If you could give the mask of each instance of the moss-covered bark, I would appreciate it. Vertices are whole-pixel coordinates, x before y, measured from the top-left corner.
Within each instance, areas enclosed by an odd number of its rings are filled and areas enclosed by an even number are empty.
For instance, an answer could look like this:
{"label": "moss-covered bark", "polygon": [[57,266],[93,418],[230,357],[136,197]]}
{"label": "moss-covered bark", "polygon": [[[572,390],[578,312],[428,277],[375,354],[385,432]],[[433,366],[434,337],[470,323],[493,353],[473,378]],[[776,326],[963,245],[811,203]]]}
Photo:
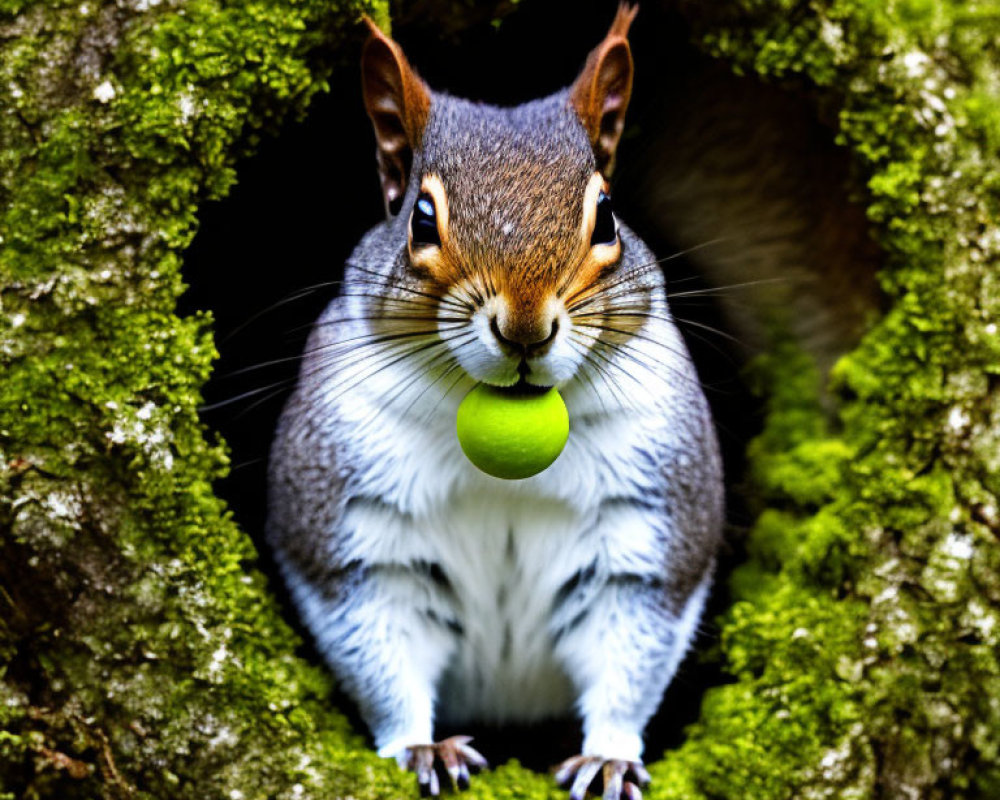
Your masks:
{"label": "moss-covered bark", "polygon": [[957,3],[868,3],[848,1],[817,4],[740,2],[712,10],[688,7],[699,40],[709,52],[732,61],[736,69],[806,86],[815,98],[840,101],[838,141],[853,151],[858,175],[869,187],[868,214],[886,257],[880,280],[892,306],[855,351],[842,359],[831,377],[842,401],[838,426],[825,425],[816,397],[817,378],[792,344],[779,341],[758,369],[770,405],[766,430],[751,446],[751,464],[765,508],[749,538],[750,561],[733,576],[736,603],[723,622],[723,650],[736,683],[711,691],[688,743],[655,770],[671,797],[955,798],[996,796],[1000,786],[998,758],[998,617],[1000,596],[997,501],[1000,338],[997,331],[1000,180],[1000,99],[998,95],[1000,20],[993,10]]}
{"label": "moss-covered bark", "polygon": [[[330,704],[326,673],[294,656],[296,641],[252,567],[253,547],[227,516],[209,485],[227,467],[224,452],[199,424],[195,409],[214,354],[208,318],[177,318],[180,257],[194,231],[198,203],[228,190],[235,158],[286,115],[301,113],[332,72],[337,48],[362,2],[21,2],[0,2],[0,360],[0,797],[395,797],[410,793],[411,783],[368,751]],[[995,11],[952,3],[783,2],[679,3],[700,46],[743,71],[806,89],[819,102],[840,106],[839,136],[869,189],[868,212],[887,257],[881,280],[891,308],[832,376],[842,404],[838,423],[829,424],[816,398],[817,374],[793,344],[779,339],[757,370],[770,407],[767,429],[750,450],[763,512],[748,541],[750,559],[732,579],[737,601],[722,622],[722,653],[735,682],[710,692],[687,744],[654,766],[653,798],[986,797],[998,795],[1000,535],[1000,393],[999,273],[1000,23]],[[558,797],[549,779],[509,765],[477,781],[475,797]]]}
{"label": "moss-covered bark", "polygon": [[382,797],[398,786],[395,773],[365,752],[328,701],[328,677],[295,657],[296,638],[281,619],[258,574],[244,568],[254,550],[212,493],[210,482],[227,467],[223,447],[207,438],[195,412],[214,354],[208,318],[176,318],[181,253],[194,233],[198,202],[224,194],[233,181],[235,158],[287,115],[303,112],[312,94],[323,89],[339,42],[361,12],[361,3],[195,2],[7,4],[2,22],[0,206],[3,379],[0,383],[0,671],[0,795],[7,797],[331,797],[365,784]]}

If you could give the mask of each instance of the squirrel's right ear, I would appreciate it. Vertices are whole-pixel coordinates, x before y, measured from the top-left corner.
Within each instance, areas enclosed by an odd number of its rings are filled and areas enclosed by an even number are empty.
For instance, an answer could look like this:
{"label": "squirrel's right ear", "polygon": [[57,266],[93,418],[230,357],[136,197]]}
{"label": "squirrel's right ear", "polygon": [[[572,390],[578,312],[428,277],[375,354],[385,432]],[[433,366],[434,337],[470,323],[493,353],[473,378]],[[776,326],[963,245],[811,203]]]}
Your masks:
{"label": "squirrel's right ear", "polygon": [[590,138],[597,161],[598,169],[607,176],[613,168],[616,148],[624,126],[624,119],[632,89],[633,65],[627,34],[639,8],[622,2],[604,40],[590,53],[583,69],[570,90],[570,102],[580,118]]}
{"label": "squirrel's right ear", "polygon": [[405,191],[415,149],[420,145],[430,109],[430,90],[410,66],[400,46],[380,30],[373,20],[365,15],[364,20],[371,32],[362,53],[362,84],[365,107],[372,121],[377,143],[377,154],[384,202],[388,213],[394,215],[398,212]]}

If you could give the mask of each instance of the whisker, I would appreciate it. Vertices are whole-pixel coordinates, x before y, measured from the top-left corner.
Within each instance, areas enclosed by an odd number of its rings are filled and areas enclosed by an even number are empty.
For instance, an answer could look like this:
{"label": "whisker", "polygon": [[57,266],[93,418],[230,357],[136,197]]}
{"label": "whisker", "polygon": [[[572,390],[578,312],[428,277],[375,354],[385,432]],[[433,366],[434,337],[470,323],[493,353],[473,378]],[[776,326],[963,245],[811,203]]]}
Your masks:
{"label": "whisker", "polygon": [[[723,240],[716,239],[674,254],[630,267],[612,274],[612,278],[602,281],[598,292],[587,297],[588,301],[592,297],[605,297],[609,291],[633,282],[644,276],[658,273],[666,278],[662,269],[663,264],[706,246]],[[585,287],[565,301],[568,305],[573,302],[574,298],[587,291],[589,287]],[[642,287],[630,287],[630,290],[641,289],[648,291],[654,286],[646,286]],[[699,276],[692,277],[678,280],[689,280]]]}
{"label": "whisker", "polygon": [[289,387],[282,387],[273,391],[242,409],[233,415],[232,419],[235,420],[241,419],[255,409],[280,396]]}
{"label": "whisker", "polygon": [[317,323],[314,327],[324,327],[334,324],[344,324],[357,321],[393,321],[438,322],[468,322],[469,318],[465,316],[451,316],[421,313],[398,314],[390,313],[373,313],[372,314],[354,315],[326,320],[321,323]]}
{"label": "whisker", "polygon": [[[426,386],[419,393],[413,400],[411,405],[415,406],[426,393],[458,369],[460,371],[459,380],[466,374],[461,370],[461,366],[458,362],[454,361],[447,368],[442,371]],[[438,408],[451,387],[449,387],[434,405],[430,412],[423,417],[422,421],[427,422],[433,417],[433,413]]]}
{"label": "whisker", "polygon": [[229,469],[229,474],[253,465],[261,463],[267,460],[264,456],[252,459],[246,460],[230,466]]}
{"label": "whisker", "polygon": [[[613,306],[614,301],[632,295],[647,294],[655,288],[651,286],[630,286],[618,292],[608,291],[626,283],[629,279],[603,286],[600,291],[587,297],[573,305],[567,304],[567,310],[571,312],[578,311],[599,302],[607,304],[612,304],[609,310],[616,310]],[[787,278],[774,278],[739,283],[724,286],[678,292],[670,292],[668,288],[665,295],[670,302],[682,298],[711,297],[731,290],[775,283],[786,283],[791,280]],[[692,276],[692,280],[700,276]]]}
{"label": "whisker", "polygon": [[643,366],[653,374],[656,378],[662,378],[653,367],[633,353],[629,353],[624,345],[620,345],[601,339],[596,339],[593,343],[591,350],[605,359],[610,364],[623,369],[628,377],[635,380],[635,376],[626,371],[605,353],[601,353],[597,351],[597,347],[602,347],[628,358],[637,363]]}
{"label": "whisker", "polygon": [[[585,379],[591,392],[598,400],[605,414],[609,413],[608,409],[603,396],[598,390],[593,380],[588,371],[579,369],[578,373],[581,378]],[[588,360],[588,348],[580,343],[575,337],[569,336],[568,343],[571,348],[580,355],[585,362]]]}
{"label": "whisker", "polygon": [[304,351],[298,355],[274,359],[235,370],[219,376],[219,379],[227,379],[276,365],[301,360],[308,356],[320,353],[325,353],[341,349],[368,347],[403,339],[439,335],[442,330],[451,330],[467,327],[463,325],[455,325],[443,329],[410,331],[387,334],[369,333],[337,341]]}
{"label": "whisker", "polygon": [[415,314],[405,314],[390,316],[374,312],[370,314],[356,314],[336,317],[319,322],[314,322],[291,328],[286,331],[287,334],[297,333],[308,329],[323,328],[335,325],[345,325],[355,322],[380,322],[384,320],[399,321],[417,321],[457,323],[467,324],[471,318],[467,316],[452,316],[448,315],[426,316]]}
{"label": "whisker", "polygon": [[791,279],[787,277],[771,278],[744,282],[715,287],[708,287],[703,289],[689,290],[681,292],[672,293],[668,290],[667,295],[668,299],[683,297],[700,296],[717,294],[735,289],[739,289],[778,283],[790,283]]}
{"label": "whisker", "polygon": [[[626,343],[617,343],[599,338],[594,341],[594,348],[600,346],[610,350],[642,366],[661,381],[665,378],[651,366],[648,361],[636,354],[642,351],[637,351],[635,347]],[[666,369],[677,378],[690,382],[694,385],[704,388],[701,382],[671,365],[664,362],[654,362],[659,366]],[[634,379],[633,375],[624,370],[623,366],[615,362],[615,366],[621,368],[630,377]],[[676,351],[669,351],[676,354]]]}
{"label": "whisker", "polygon": [[[405,285],[387,281],[385,276],[373,270],[368,269],[355,262],[347,262],[346,266],[363,273],[381,279],[377,282],[369,282],[370,285],[383,286],[395,288],[405,291],[427,298],[432,299],[438,302],[450,300],[447,295],[437,295],[410,287]],[[349,283],[355,280],[353,277],[351,280],[344,280],[345,283]]]}
{"label": "whisker", "polygon": [[682,277],[667,276],[665,273],[665,280],[667,285],[673,284],[686,283],[698,280],[704,280],[704,276],[700,274],[693,274]]}
{"label": "whisker", "polygon": [[697,340],[710,348],[724,360],[725,360],[734,371],[739,371],[743,365],[738,362],[732,353],[724,349],[719,344],[708,337],[702,335],[691,329],[686,329],[686,335]]}
{"label": "whisker", "polygon": [[488,270],[480,270],[475,274],[470,274],[463,270],[462,274],[466,281],[459,284],[463,289],[471,298],[473,303],[477,306],[482,306],[486,299],[484,296],[488,297],[493,289],[492,276]]}
{"label": "whisker", "polygon": [[[669,323],[680,323],[701,328],[729,340],[743,347],[747,346],[743,342],[724,331],[698,321],[669,314],[664,314],[653,312],[641,307],[634,310],[626,305],[619,308],[606,311],[594,316],[601,318],[639,318],[657,320]],[[587,315],[580,315],[581,318],[587,318]]]}
{"label": "whisker", "polygon": [[[371,369],[359,376],[356,380],[327,399],[327,402],[340,398],[345,392],[349,391],[384,370],[391,367],[400,361],[410,357],[422,351],[446,344],[442,339],[435,340],[410,349],[398,356],[390,359],[393,353],[388,354],[383,358],[371,365]],[[367,356],[362,355],[346,362],[341,359],[334,357],[325,358],[316,368],[302,374],[299,378],[311,377],[322,372],[333,365],[350,368],[360,361],[366,360]],[[283,386],[270,394],[239,412],[234,418],[238,419],[255,408],[281,393],[287,386]]]}
{"label": "whisker", "polygon": [[[387,400],[379,403],[373,414],[366,417],[362,424],[366,426],[371,424],[387,409],[403,396],[412,385],[422,377],[429,373],[438,362],[447,361],[452,355],[448,349],[443,352],[432,353],[418,363],[411,366],[410,371],[397,389]],[[425,386],[418,396],[410,403],[411,408],[430,386]],[[430,385],[437,383],[435,378]]]}
{"label": "whisker", "polygon": [[664,263],[690,254],[721,243],[728,241],[730,237],[719,237],[711,239],[677,252],[662,259],[658,259],[657,263]]}
{"label": "whisker", "polygon": [[[615,279],[604,283],[605,288],[613,288],[641,276],[655,271],[666,263],[727,240],[723,237],[709,240],[666,256],[628,268],[626,270],[614,273]],[[572,301],[572,296],[565,301],[567,305]],[[568,280],[563,286],[567,285],[572,281]],[[561,295],[561,290],[557,294]]]}
{"label": "whisker", "polygon": [[577,338],[576,342],[585,348],[584,359],[601,377],[604,384],[614,393],[618,396],[623,406],[627,408],[634,407],[632,401],[627,395],[612,374],[606,367],[601,365],[594,357],[598,357],[608,364],[613,364],[612,360],[605,354],[596,351],[597,340],[589,344]]}
{"label": "whisker", "polygon": [[[442,359],[446,361],[453,358],[453,353],[450,347],[446,352],[439,354],[422,366],[417,372],[386,406],[391,405],[395,400],[399,396],[422,376],[418,373],[428,371],[431,366]],[[431,380],[410,402],[410,407],[415,406],[424,395],[428,391],[445,377],[453,372],[457,368],[461,368],[456,359],[450,366]],[[466,340],[475,336],[475,332],[470,331],[448,339],[448,343],[453,347],[459,342]],[[435,405],[433,410],[437,409],[447,394],[446,392]],[[458,377],[458,381],[466,373],[462,372]],[[456,384],[457,380],[450,386],[448,392]]]}
{"label": "whisker", "polygon": [[[634,280],[654,270],[646,270],[637,274],[631,273],[614,282],[603,283],[596,287],[591,286],[582,288],[564,300],[564,305],[568,310],[586,306],[598,301],[606,301],[633,293],[648,293],[654,289],[656,285],[642,286],[633,285]],[[620,294],[614,291],[620,287],[629,284]]]}
{"label": "whisker", "polygon": [[[340,385],[335,393],[324,397],[324,408],[328,406],[356,387],[383,371],[392,367],[405,359],[413,358],[420,353],[438,347],[443,347],[447,344],[442,340],[438,339],[421,345],[409,348],[401,354],[393,353],[381,360],[359,375],[352,375],[352,379],[345,385]],[[325,366],[324,369],[332,365],[338,365],[335,359]]]}
{"label": "whisker", "polygon": [[220,341],[220,345],[226,343],[254,322],[269,313],[283,306],[305,297],[311,294],[313,290],[309,289],[302,289],[291,293],[273,304],[255,313],[224,336]]}
{"label": "whisker", "polygon": [[[651,366],[634,355],[626,352],[604,341],[599,340],[594,343],[591,352],[602,359],[606,367],[615,369],[631,380],[636,381],[635,375],[622,364],[601,349],[609,350],[617,356],[629,359],[643,366],[648,370],[658,379],[663,381],[663,376],[658,374]],[[621,392],[626,406],[636,408],[635,400],[622,387]]]}
{"label": "whisker", "polygon": [[428,413],[422,418],[422,423],[425,423],[432,418],[441,404],[448,396],[455,387],[465,378],[471,381],[473,379],[465,373],[461,368],[460,364],[456,361],[451,367],[436,380],[443,379],[449,374],[457,369],[459,374],[455,378]]}
{"label": "whisker", "polygon": [[592,323],[574,320],[574,324],[579,326],[627,336],[627,337],[641,339],[666,350],[671,354],[682,360],[687,359],[687,354],[670,346],[669,344],[639,331],[634,332],[600,323]]}
{"label": "whisker", "polygon": [[377,309],[387,308],[399,313],[410,311],[433,314],[443,313],[466,316],[473,313],[474,309],[460,308],[454,305],[449,305],[423,300],[416,300],[409,298],[389,297],[384,295],[368,293],[358,290],[338,295],[336,299],[364,299],[374,301],[368,304],[362,304],[365,309],[373,312]]}
{"label": "whisker", "polygon": [[[293,385],[298,381],[312,376],[328,368],[332,364],[337,363],[349,369],[352,365],[352,360],[345,361],[336,356],[332,346],[330,351],[313,369],[302,372],[299,376],[287,378],[267,385],[243,392],[231,398],[199,407],[199,411],[204,412],[213,411],[261,394],[267,392],[271,393],[242,411],[239,416],[254,408]],[[427,337],[435,338],[429,345],[439,344],[444,344],[436,332],[415,334],[412,338]],[[376,341],[354,346],[355,350],[376,345]],[[353,364],[364,358],[368,357],[363,352],[359,357],[353,359]],[[377,368],[384,363],[385,357],[372,365]],[[417,351],[429,346],[425,344],[411,349]]]}
{"label": "whisker", "polygon": [[[441,336],[439,332],[425,335],[434,337],[430,343],[408,348],[401,356],[383,358],[376,364],[374,369],[370,369],[358,377],[357,381],[346,388],[352,388],[362,381],[368,379],[384,369],[392,366],[405,358],[412,356],[422,351],[435,347],[444,347],[457,341],[461,341],[476,336],[475,331],[466,330],[461,333],[449,336]],[[326,359],[326,365],[335,364],[346,369],[352,369],[355,364],[368,357],[361,356],[345,362],[341,359]],[[331,399],[341,396],[337,393]]]}
{"label": "whisker", "polygon": [[[653,286],[638,286],[628,285],[644,275],[650,274],[665,261],[724,240],[716,239],[666,258],[636,266],[618,274],[614,280],[604,282],[598,291],[585,297],[580,303],[587,304],[599,301],[609,302],[632,293],[646,293],[652,290]],[[741,289],[745,289],[763,285],[796,282],[793,277],[777,277],[704,288],[674,292],[670,290],[670,286],[694,280],[704,280],[702,275],[694,275],[683,278],[672,278],[664,274],[665,284],[665,292],[668,300],[691,297],[710,297]],[[627,286],[622,292],[614,292],[618,287]],[[570,297],[567,301],[567,308],[574,300]]]}
{"label": "whisker", "polygon": [[231,398],[208,405],[199,407],[199,412],[206,412],[230,405],[265,392],[270,392],[262,398],[243,409],[233,419],[238,419],[250,411],[280,394],[287,389],[292,387],[303,378],[312,376],[324,370],[337,361],[334,357],[323,361],[315,368],[298,376],[288,378],[251,390],[241,393]]}
{"label": "whisker", "polygon": [[213,403],[199,406],[197,410],[201,413],[214,411],[240,401],[277,388],[279,392],[291,385],[295,382],[296,378],[288,378],[277,382],[241,393],[231,398]]}
{"label": "whisker", "polygon": [[369,297],[376,300],[403,303],[421,304],[427,307],[449,306],[462,311],[472,311],[476,307],[471,303],[462,301],[450,295],[435,295],[431,293],[413,289],[402,285],[369,281],[352,281],[345,282],[351,286],[355,284],[402,291],[412,294],[413,298],[395,297],[377,293],[345,292],[338,293],[337,297]]}
{"label": "whisker", "polygon": [[[556,290],[556,297],[561,298],[566,290],[573,282],[579,273],[580,269],[587,259],[587,255],[584,251],[568,273],[566,277]],[[584,289],[579,290],[583,291]]]}
{"label": "whisker", "polygon": [[[255,313],[231,330],[219,342],[226,343],[254,322],[269,313],[290,303],[300,300],[321,289],[337,286],[361,284],[400,291],[432,301],[434,305],[448,305],[464,311],[474,311],[474,306],[459,301],[446,295],[440,296],[405,285],[387,280],[376,272],[365,269],[356,264],[349,264],[353,268],[380,278],[378,281],[358,278],[325,281],[313,284],[294,290],[274,303]],[[386,297],[382,295],[374,294],[370,297],[377,299],[404,302],[401,298]],[[342,292],[337,296],[361,296],[356,294],[349,295]]]}
{"label": "whisker", "polygon": [[743,342],[726,332],[707,324],[681,317],[673,317],[676,321],[685,325],[693,326],[715,334],[742,347],[749,347]]}
{"label": "whisker", "polygon": [[[607,286],[592,294],[566,304],[567,312],[573,313],[598,303],[612,304],[617,300],[624,297],[638,296],[647,296],[657,288],[655,285],[639,286],[630,285],[617,291],[609,291]],[[609,287],[613,290],[617,287]]]}
{"label": "whisker", "polygon": [[[700,378],[685,374],[675,369],[670,368],[670,370],[676,378],[688,381],[706,391],[719,392],[723,391],[722,386],[731,385],[732,381],[728,380],[710,383],[703,381]],[[604,340],[598,340],[598,344],[617,350],[624,357],[645,365],[651,369],[648,364],[633,353],[627,351],[633,348],[626,344],[618,344]],[[657,361],[662,366],[668,367],[670,366]]]}

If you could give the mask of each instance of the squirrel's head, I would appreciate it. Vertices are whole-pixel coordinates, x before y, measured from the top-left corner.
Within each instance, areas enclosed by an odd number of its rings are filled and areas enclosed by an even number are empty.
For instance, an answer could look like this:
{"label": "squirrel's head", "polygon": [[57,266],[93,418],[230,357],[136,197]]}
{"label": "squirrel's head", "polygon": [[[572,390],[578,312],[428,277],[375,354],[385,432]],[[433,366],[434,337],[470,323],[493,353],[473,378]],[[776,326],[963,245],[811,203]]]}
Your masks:
{"label": "squirrel's head", "polygon": [[[367,20],[371,32],[363,54],[363,95],[375,130],[382,191],[389,219],[385,228],[394,245],[389,273],[381,275],[398,290],[384,317],[398,317],[403,302],[410,301],[426,317],[432,303],[440,338],[446,339],[464,370],[477,380],[503,386],[523,381],[537,385],[556,385],[573,377],[590,347],[610,327],[600,324],[616,293],[606,291],[613,283],[621,289],[622,240],[611,206],[609,180],[632,86],[632,59],[626,34],[638,8],[621,5],[605,39],[592,51],[572,87],[546,98],[508,109],[477,104],[431,91],[410,66],[400,46]],[[616,322],[620,335],[642,326],[641,313]]]}

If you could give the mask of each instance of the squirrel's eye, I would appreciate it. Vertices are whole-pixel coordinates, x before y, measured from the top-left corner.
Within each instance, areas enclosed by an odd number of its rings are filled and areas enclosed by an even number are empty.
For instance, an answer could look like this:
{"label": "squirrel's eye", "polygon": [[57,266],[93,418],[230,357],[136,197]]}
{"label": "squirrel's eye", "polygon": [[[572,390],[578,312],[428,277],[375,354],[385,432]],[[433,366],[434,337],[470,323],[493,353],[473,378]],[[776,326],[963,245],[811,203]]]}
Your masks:
{"label": "squirrel's eye", "polygon": [[422,192],[418,197],[411,216],[411,238],[413,246],[426,245],[433,245],[440,246],[441,242],[438,229],[434,201],[430,194]]}
{"label": "squirrel's eye", "polygon": [[591,246],[602,244],[612,245],[617,241],[617,228],[612,210],[611,199],[607,193],[600,191],[597,202],[595,222],[591,239]]}

